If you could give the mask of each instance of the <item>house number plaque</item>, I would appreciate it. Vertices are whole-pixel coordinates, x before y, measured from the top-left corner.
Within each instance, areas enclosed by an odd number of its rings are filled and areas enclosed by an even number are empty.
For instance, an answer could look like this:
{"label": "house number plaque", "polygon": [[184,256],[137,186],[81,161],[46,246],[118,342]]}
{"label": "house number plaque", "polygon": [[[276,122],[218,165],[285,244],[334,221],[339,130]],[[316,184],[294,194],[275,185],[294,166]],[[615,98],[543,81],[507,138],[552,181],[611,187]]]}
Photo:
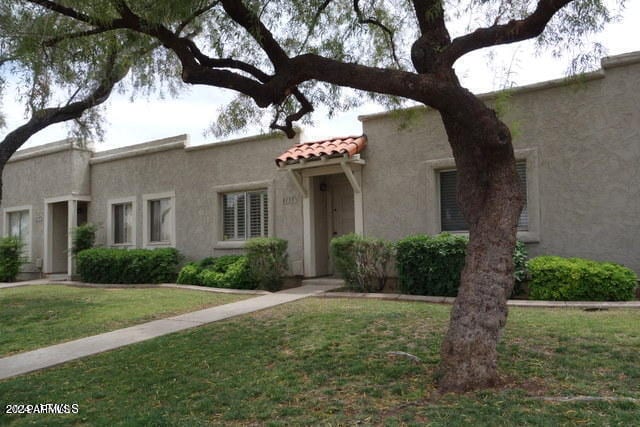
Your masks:
{"label": "house number plaque", "polygon": [[298,202],[298,198],[295,196],[287,196],[283,197],[283,205],[293,205],[297,203]]}

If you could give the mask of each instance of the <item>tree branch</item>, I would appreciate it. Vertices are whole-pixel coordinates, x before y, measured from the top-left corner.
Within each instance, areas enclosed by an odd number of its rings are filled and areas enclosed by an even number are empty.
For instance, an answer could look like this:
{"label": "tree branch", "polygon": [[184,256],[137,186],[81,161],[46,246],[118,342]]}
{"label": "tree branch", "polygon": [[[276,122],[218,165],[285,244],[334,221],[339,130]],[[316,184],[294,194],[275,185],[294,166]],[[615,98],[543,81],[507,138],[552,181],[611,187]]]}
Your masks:
{"label": "tree branch", "polygon": [[220,0],[216,0],[206,5],[201,8],[194,11],[190,16],[180,23],[180,24],[174,32],[175,35],[180,36],[180,33],[194,20],[203,14],[214,8],[214,7],[220,3]]}
{"label": "tree branch", "polygon": [[[301,106],[300,110],[285,119],[285,129],[291,129],[291,123],[312,110],[311,105],[298,89],[298,85],[306,81],[314,80],[365,91],[398,96],[418,101],[459,118],[467,126],[477,126],[468,111],[463,111],[454,100],[466,100],[470,93],[452,82],[439,79],[429,74],[420,75],[398,70],[379,68],[344,62],[311,54],[301,55],[290,59],[271,33],[241,1],[221,0],[223,7],[230,17],[248,32],[260,45],[271,60],[276,70],[273,76],[267,74],[249,64],[237,60],[209,58],[200,51],[192,40],[178,36],[163,25],[149,22],[134,13],[123,0],[117,0],[115,6],[122,17],[107,24],[112,26],[114,21],[123,27],[153,37],[177,55],[183,68],[181,77],[185,83],[214,86],[233,90],[251,97],[261,109],[273,105],[279,105],[289,96],[294,95]],[[86,15],[65,9],[63,13],[70,17],[79,16],[83,22],[91,21]],[[219,68],[229,68],[245,72],[255,78],[250,78],[232,71]],[[46,3],[48,8],[52,7],[48,0],[27,0],[39,4]]]}
{"label": "tree branch", "polygon": [[64,34],[46,40],[42,43],[46,47],[50,47],[54,46],[62,41],[74,39],[94,35],[100,34],[117,29],[115,28],[107,28],[101,27],[99,28],[95,28],[88,30],[75,32]]}
{"label": "tree branch", "polygon": [[289,58],[285,51],[275,39],[273,35],[254,13],[247,8],[242,1],[234,0],[222,0],[223,7],[231,19],[232,19],[246,30],[262,48],[269,58],[276,70],[285,63]]}
{"label": "tree branch", "polygon": [[254,66],[248,63],[230,58],[213,58],[206,55],[202,52],[192,40],[185,38],[181,38],[181,41],[185,43],[188,46],[198,63],[206,67],[217,68],[229,68],[241,70],[253,76],[261,82],[265,83],[272,77]]}
{"label": "tree branch", "polygon": [[457,59],[470,52],[480,49],[493,46],[521,41],[533,38],[541,34],[552,17],[563,7],[574,0],[540,0],[534,12],[525,19],[517,20],[512,20],[505,24],[478,29],[471,33],[454,39],[451,43],[442,53],[439,60],[446,66],[452,66]]}
{"label": "tree branch", "polygon": [[31,3],[39,5],[45,8],[60,14],[91,25],[96,27],[103,28],[112,28],[104,20],[100,20],[78,11],[72,8],[61,5],[52,1],[46,0],[27,0]]}
{"label": "tree branch", "polygon": [[318,8],[315,13],[309,26],[309,29],[306,36],[304,40],[297,51],[299,55],[306,46],[310,37],[313,33],[321,15],[328,6],[333,0],[325,0]]}
{"label": "tree branch", "polygon": [[[69,102],[61,107],[44,108],[33,112],[29,121],[7,134],[0,144],[0,201],[2,197],[2,172],[8,160],[29,138],[41,130],[51,125],[80,118],[85,111],[103,103],[107,100],[116,84],[125,77],[130,68],[116,65],[116,53],[108,61],[104,80],[84,98],[75,102]],[[74,99],[75,94],[69,99]]]}
{"label": "tree branch", "polygon": [[289,139],[295,137],[295,132],[293,128],[293,123],[299,120],[307,114],[313,112],[314,110],[312,105],[302,93],[296,88],[293,92],[294,96],[301,105],[300,109],[296,112],[285,117],[285,125],[279,125],[278,122],[280,115],[279,110],[270,125],[270,129],[277,129],[283,131]]}
{"label": "tree branch", "polygon": [[445,24],[442,0],[412,0],[419,26],[421,31],[421,36],[412,44],[411,56],[414,67],[420,73],[425,73],[434,72],[439,65],[438,61],[440,53],[444,48],[450,44],[450,36]]}
{"label": "tree branch", "polygon": [[6,63],[7,63],[18,60],[19,59],[18,56],[7,56],[5,57],[0,57],[0,67],[1,67]]}
{"label": "tree branch", "polygon": [[368,24],[380,28],[386,35],[390,46],[393,59],[399,69],[400,65],[396,52],[394,40],[394,32],[386,26],[377,20],[373,18],[365,18],[360,8],[359,4],[359,0],[353,0],[353,7],[357,17],[359,24]]}

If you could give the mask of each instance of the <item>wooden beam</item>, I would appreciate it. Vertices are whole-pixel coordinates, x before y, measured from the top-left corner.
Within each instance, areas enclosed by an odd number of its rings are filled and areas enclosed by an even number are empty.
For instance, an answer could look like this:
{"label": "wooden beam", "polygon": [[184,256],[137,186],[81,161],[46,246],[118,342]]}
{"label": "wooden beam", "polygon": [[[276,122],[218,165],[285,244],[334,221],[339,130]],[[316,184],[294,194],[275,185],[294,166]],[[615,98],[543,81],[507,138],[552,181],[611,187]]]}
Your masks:
{"label": "wooden beam", "polygon": [[295,185],[297,189],[298,189],[302,196],[304,198],[308,197],[308,193],[306,189],[304,187],[301,181],[301,178],[298,173],[291,169],[287,169],[288,174]]}
{"label": "wooden beam", "polygon": [[361,193],[361,189],[359,184],[353,173],[350,166],[345,162],[341,162],[340,165],[351,185],[355,194],[357,194]]}

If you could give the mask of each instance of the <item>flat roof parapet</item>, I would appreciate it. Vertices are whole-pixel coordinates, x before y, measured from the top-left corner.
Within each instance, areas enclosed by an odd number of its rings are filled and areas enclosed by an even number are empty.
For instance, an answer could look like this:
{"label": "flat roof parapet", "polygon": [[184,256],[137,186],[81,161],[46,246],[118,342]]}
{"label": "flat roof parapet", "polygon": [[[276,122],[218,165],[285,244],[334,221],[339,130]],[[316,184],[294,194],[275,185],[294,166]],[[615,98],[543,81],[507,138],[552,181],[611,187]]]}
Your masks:
{"label": "flat roof parapet", "polygon": [[[221,147],[235,144],[251,142],[256,142],[271,139],[286,139],[286,135],[279,131],[273,131],[271,132],[263,133],[224,140],[188,146],[184,147],[186,151],[193,151],[202,150]],[[297,127],[293,127],[297,134],[294,140],[299,139],[301,129]]]}
{"label": "flat roof parapet", "polygon": [[108,150],[95,153],[91,159],[89,164],[98,164],[128,158],[166,151],[176,149],[184,149],[188,143],[190,137],[186,134],[182,134],[174,136],[150,141],[138,144]]}
{"label": "flat roof parapet", "polygon": [[65,138],[67,139],[60,140],[45,144],[18,150],[8,161],[8,163],[14,162],[47,155],[69,150],[75,150],[93,152],[93,144],[76,138]]}
{"label": "flat roof parapet", "polygon": [[[583,82],[597,80],[605,78],[605,70],[625,66],[632,65],[640,63],[640,51],[636,51],[628,53],[604,58],[601,59],[601,68],[597,70],[579,75],[539,82],[507,89],[510,94],[514,95],[538,91],[571,85],[576,81]],[[395,111],[383,111],[375,113],[362,115],[358,116],[358,120],[362,122],[390,116]],[[499,90],[476,95],[481,99],[487,101],[493,100],[502,94],[505,90]],[[427,111],[431,109],[423,105],[400,109],[404,111],[411,110],[421,110]]]}

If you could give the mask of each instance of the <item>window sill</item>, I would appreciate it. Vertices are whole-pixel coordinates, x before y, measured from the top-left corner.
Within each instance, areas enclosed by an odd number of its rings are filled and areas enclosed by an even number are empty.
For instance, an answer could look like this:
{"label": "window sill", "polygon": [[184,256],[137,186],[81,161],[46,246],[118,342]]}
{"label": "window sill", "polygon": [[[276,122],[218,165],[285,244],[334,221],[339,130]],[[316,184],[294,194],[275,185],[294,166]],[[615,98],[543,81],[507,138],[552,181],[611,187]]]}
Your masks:
{"label": "window sill", "polygon": [[167,241],[163,242],[148,242],[145,244],[145,248],[161,248],[172,247],[176,246],[172,243],[173,242]]}
{"label": "window sill", "polygon": [[245,240],[226,240],[224,241],[218,241],[214,246],[215,249],[244,249],[246,242]]}
{"label": "window sill", "polygon": [[127,249],[130,248],[135,248],[135,244],[133,243],[113,243],[109,245],[112,248],[123,248]]}
{"label": "window sill", "polygon": [[517,239],[525,243],[539,243],[540,241],[539,233],[538,232],[528,231],[519,231],[517,234]]}
{"label": "window sill", "polygon": [[[531,231],[517,231],[517,239],[525,243],[539,243],[540,241],[539,233]],[[463,236],[468,237],[470,232],[466,231],[442,231],[439,233],[447,233],[458,236]]]}

